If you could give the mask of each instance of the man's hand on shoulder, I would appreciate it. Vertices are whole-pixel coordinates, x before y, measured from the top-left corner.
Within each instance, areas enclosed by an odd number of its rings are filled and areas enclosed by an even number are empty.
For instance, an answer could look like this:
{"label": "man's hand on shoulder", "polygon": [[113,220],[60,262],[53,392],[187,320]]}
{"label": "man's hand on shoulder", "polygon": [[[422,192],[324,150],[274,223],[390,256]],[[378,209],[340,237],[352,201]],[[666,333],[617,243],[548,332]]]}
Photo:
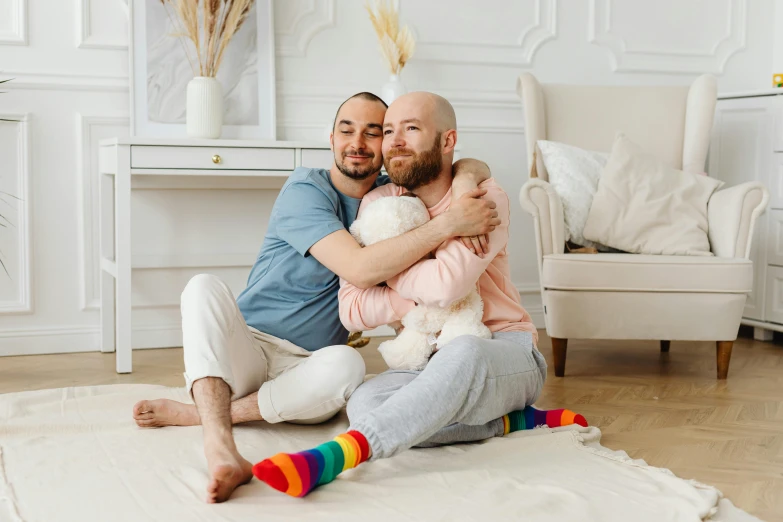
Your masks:
{"label": "man's hand on shoulder", "polygon": [[[491,177],[491,173],[487,164],[479,160],[468,158],[463,158],[453,164],[452,200],[456,200],[473,191],[483,182]],[[458,237],[464,246],[476,254],[483,257],[483,255],[489,252],[488,242],[490,237],[486,234],[481,235]]]}
{"label": "man's hand on shoulder", "polygon": [[491,172],[487,164],[482,161],[470,158],[464,158],[455,162],[452,167],[453,180],[452,189],[457,198],[461,197],[464,193],[475,189],[477,186],[491,177]]}

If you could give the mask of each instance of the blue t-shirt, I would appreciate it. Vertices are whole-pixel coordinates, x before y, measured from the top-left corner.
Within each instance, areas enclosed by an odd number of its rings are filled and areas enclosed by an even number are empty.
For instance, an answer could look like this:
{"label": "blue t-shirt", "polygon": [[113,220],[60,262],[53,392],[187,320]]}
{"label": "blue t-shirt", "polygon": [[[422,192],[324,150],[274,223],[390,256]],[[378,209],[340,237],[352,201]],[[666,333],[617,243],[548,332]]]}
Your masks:
{"label": "blue t-shirt", "polygon": [[[333,187],[329,170],[299,167],[290,176],[284,185],[273,207],[267,231],[258,258],[249,275],[247,287],[236,299],[247,324],[263,332],[287,340],[309,351],[314,351],[327,346],[347,343],[348,332],[340,322],[338,301],[339,277],[309,254],[309,249],[321,239],[340,229],[348,229],[356,217],[361,200],[346,196]],[[382,174],[374,186],[386,185],[390,179]]]}

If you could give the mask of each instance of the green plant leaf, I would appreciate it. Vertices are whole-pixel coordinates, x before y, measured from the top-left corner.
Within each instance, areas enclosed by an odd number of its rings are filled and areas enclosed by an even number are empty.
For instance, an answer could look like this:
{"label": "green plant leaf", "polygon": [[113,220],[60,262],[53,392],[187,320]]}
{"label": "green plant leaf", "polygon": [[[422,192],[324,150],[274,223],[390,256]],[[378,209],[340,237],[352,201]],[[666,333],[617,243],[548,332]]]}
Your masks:
{"label": "green plant leaf", "polygon": [[10,277],[10,273],[9,273],[7,268],[2,258],[2,252],[0,252],[0,267],[1,265],[4,271],[5,271],[6,275]]}
{"label": "green plant leaf", "polygon": [[0,260],[0,264],[8,277],[10,278],[10,274],[1,257]]}

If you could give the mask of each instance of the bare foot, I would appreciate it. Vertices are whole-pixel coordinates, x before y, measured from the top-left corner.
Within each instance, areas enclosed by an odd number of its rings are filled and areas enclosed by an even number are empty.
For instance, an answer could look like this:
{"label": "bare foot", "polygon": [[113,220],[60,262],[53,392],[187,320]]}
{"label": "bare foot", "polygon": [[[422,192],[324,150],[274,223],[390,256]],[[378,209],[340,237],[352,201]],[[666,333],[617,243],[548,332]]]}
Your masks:
{"label": "bare foot", "polygon": [[201,425],[200,417],[195,406],[167,399],[159,399],[157,400],[148,400],[140,401],[133,407],[133,416],[138,426],[143,427],[186,426]]}
{"label": "bare foot", "polygon": [[223,448],[215,450],[206,449],[208,465],[211,478],[207,488],[207,503],[219,503],[228,500],[234,490],[241,485],[248,483],[252,478],[252,464],[236,452]]}

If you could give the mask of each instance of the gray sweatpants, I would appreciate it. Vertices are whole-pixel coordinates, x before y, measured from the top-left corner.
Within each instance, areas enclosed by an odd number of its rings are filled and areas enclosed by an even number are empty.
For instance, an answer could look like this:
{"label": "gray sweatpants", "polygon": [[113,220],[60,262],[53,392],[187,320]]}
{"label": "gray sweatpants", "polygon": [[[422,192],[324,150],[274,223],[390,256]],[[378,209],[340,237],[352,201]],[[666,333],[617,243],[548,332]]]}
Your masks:
{"label": "gray sweatpants", "polygon": [[352,429],[360,432],[366,437],[372,449],[372,459],[390,457],[413,446],[428,447],[452,443],[482,440],[503,434],[502,415],[534,403],[540,395],[546,376],[547,365],[543,356],[533,347],[532,334],[525,332],[503,332],[494,334],[493,339],[483,339],[472,336],[458,337],[438,351],[431,359],[423,371],[388,371],[360,385],[349,399],[347,411]]}

